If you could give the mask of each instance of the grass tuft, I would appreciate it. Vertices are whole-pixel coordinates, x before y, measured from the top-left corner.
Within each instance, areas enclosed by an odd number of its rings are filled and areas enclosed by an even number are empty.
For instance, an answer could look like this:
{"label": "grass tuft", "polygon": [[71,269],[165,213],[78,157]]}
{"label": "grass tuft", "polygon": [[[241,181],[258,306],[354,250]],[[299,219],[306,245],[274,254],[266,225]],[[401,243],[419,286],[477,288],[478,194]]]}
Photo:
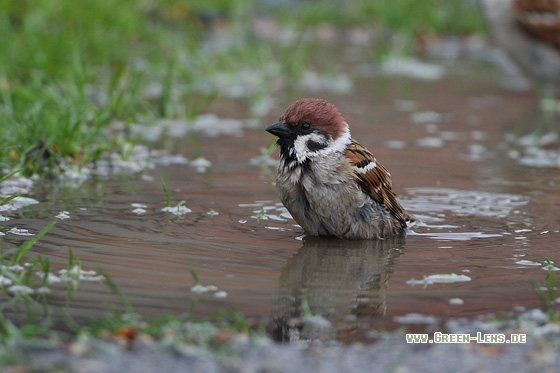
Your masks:
{"label": "grass tuft", "polygon": [[546,263],[547,261],[547,274],[545,278],[545,283],[543,288],[539,283],[535,281],[533,285],[541,303],[541,306],[547,314],[550,321],[560,321],[560,313],[557,309],[557,290],[555,278],[555,267],[553,262],[549,259],[545,258]]}

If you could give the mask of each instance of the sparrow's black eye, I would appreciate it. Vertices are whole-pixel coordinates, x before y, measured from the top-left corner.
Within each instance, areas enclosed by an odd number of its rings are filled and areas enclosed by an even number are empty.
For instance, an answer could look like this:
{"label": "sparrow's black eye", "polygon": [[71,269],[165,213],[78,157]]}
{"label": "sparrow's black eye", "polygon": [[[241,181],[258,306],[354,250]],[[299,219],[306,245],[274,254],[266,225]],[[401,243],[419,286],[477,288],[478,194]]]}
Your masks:
{"label": "sparrow's black eye", "polygon": [[301,129],[306,130],[312,129],[311,128],[311,127],[310,123],[306,122],[303,122],[301,125]]}

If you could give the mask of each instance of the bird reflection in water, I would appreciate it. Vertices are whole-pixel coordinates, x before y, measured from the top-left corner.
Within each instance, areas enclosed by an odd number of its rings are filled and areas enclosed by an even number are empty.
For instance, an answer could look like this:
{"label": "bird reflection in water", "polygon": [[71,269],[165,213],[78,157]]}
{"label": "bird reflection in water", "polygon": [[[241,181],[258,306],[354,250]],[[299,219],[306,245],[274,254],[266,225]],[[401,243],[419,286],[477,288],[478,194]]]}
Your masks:
{"label": "bird reflection in water", "polygon": [[272,308],[273,328],[273,337],[276,341],[287,342],[322,340],[337,340],[345,342],[355,341],[363,324],[367,324],[386,313],[385,295],[389,279],[400,258],[405,241],[404,233],[381,240],[350,240],[310,236],[306,237],[302,248],[289,260],[281,272],[279,289]]}

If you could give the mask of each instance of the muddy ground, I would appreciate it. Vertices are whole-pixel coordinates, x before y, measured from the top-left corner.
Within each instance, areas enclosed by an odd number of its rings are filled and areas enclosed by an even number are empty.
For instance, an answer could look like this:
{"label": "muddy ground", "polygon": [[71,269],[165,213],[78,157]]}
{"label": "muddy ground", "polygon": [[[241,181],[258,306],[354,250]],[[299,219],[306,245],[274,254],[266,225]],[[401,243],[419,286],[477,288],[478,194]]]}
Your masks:
{"label": "muddy ground", "polygon": [[512,334],[526,334],[528,342],[519,344],[501,343],[480,343],[475,341],[465,344],[445,344],[439,343],[407,344],[404,332],[392,332],[373,344],[354,343],[349,345],[318,343],[277,344],[265,337],[249,339],[245,336],[237,336],[221,346],[204,349],[182,344],[168,345],[141,338],[127,345],[113,341],[94,339],[84,339],[71,343],[42,342],[38,341],[20,342],[4,347],[11,351],[12,363],[1,371],[16,372],[44,371],[49,372],[199,372],[203,373],[234,372],[291,372],[452,372],[556,372],[560,363],[560,325],[553,323],[538,324],[532,316],[509,322],[484,322],[455,320],[446,325],[453,333],[469,333],[474,336],[479,332],[482,337],[497,333],[503,334],[509,339]]}

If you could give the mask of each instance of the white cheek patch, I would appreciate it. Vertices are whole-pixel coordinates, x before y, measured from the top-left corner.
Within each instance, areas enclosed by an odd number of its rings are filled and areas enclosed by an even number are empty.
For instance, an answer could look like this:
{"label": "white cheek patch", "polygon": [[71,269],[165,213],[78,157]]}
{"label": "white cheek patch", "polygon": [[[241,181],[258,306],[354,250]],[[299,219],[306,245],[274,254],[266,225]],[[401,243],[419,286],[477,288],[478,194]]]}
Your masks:
{"label": "white cheek patch", "polygon": [[[308,159],[318,157],[323,157],[330,154],[338,152],[340,153],[344,153],[350,141],[351,135],[348,126],[346,126],[345,131],[337,140],[333,141],[324,134],[314,132],[306,135],[298,136],[294,142],[294,148],[297,160],[299,163],[303,163]],[[314,151],[310,150],[309,142],[325,145],[324,148]]]}
{"label": "white cheek patch", "polygon": [[328,149],[331,150],[328,152],[341,152],[341,153],[345,152],[347,147],[351,140],[350,141],[351,137],[350,131],[348,125],[346,125],[344,133],[335,141],[333,143]]}

